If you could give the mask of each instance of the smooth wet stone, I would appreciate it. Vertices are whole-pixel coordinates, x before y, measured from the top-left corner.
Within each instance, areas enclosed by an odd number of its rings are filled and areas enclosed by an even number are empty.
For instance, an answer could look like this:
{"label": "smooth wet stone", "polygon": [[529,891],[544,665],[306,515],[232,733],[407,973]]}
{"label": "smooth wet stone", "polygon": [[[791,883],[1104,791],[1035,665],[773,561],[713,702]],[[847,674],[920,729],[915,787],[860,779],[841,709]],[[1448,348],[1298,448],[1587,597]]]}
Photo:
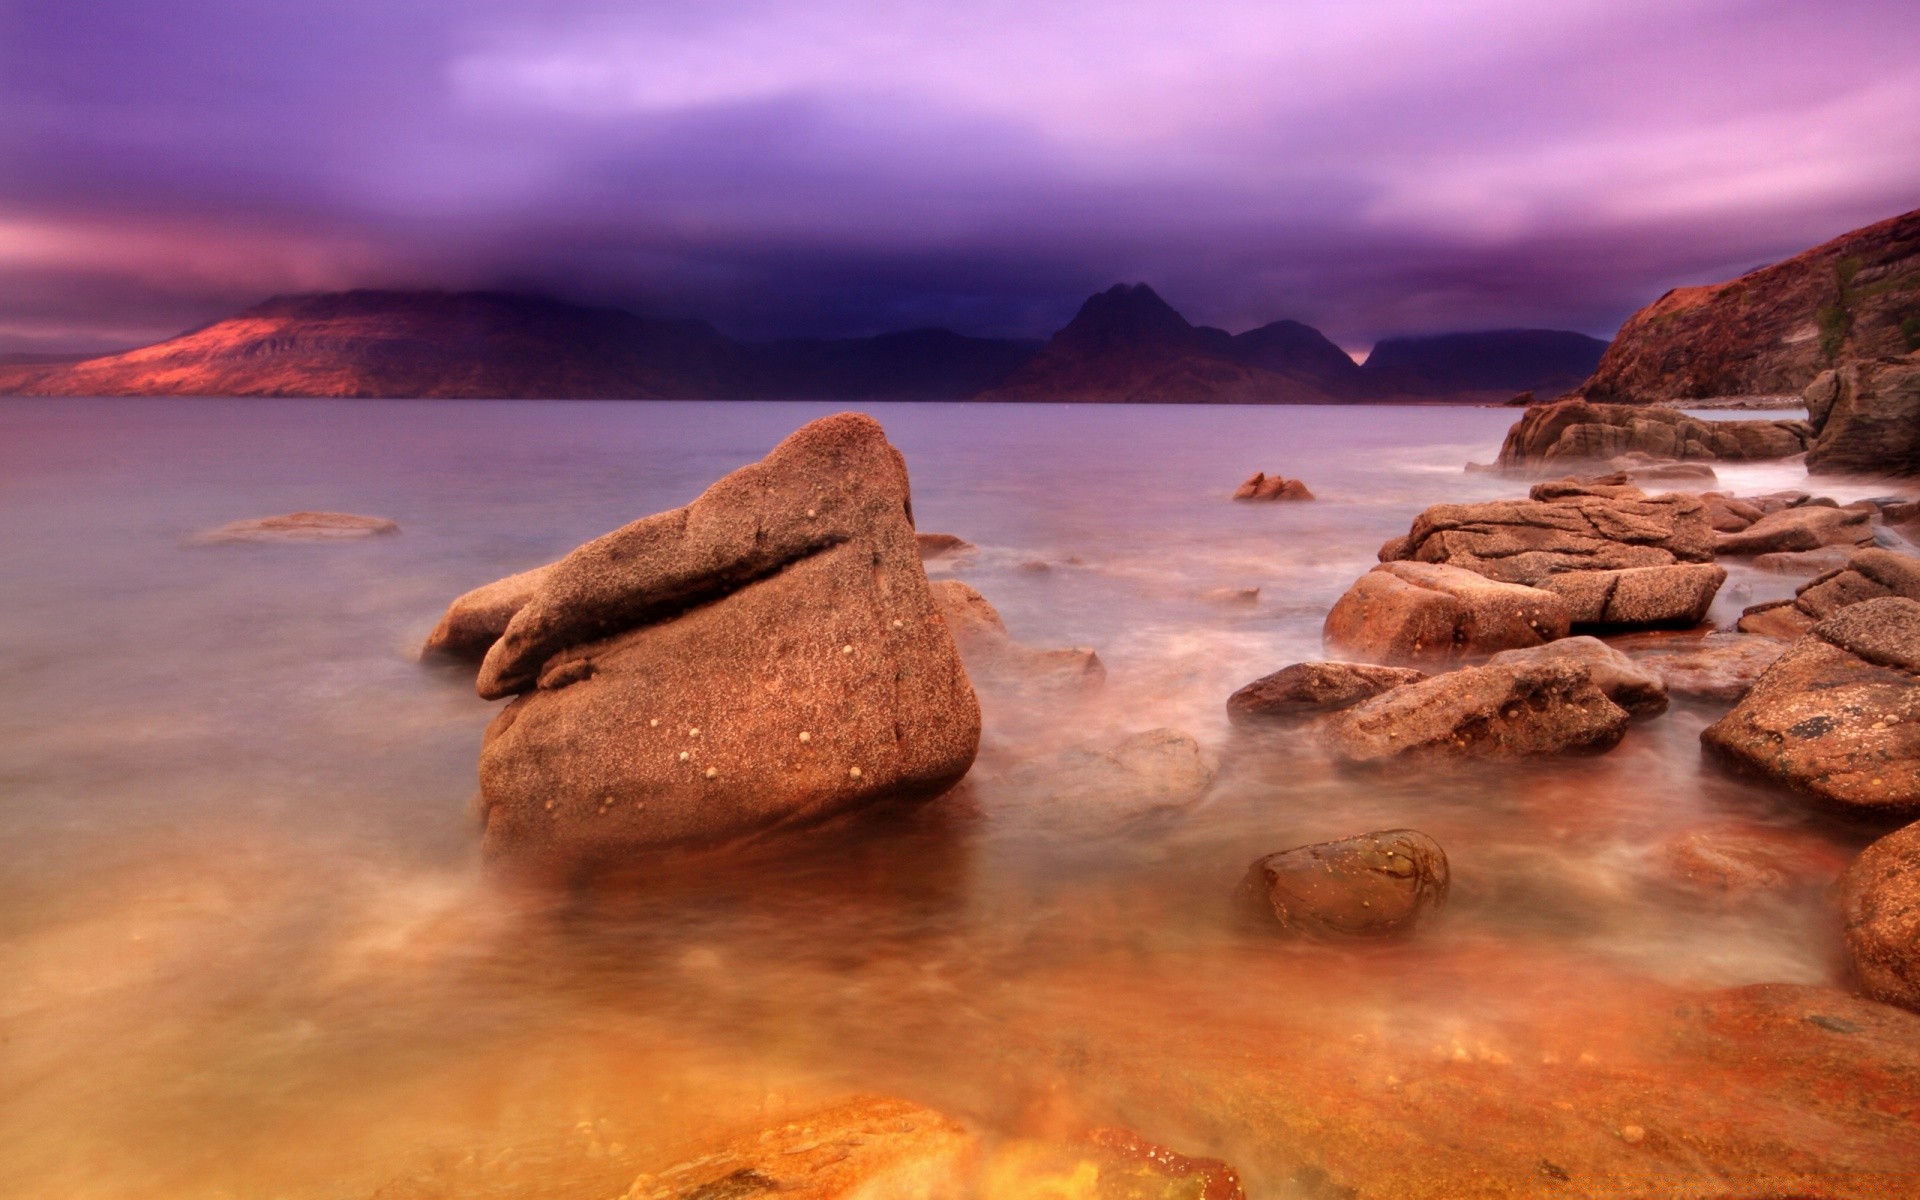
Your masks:
{"label": "smooth wet stone", "polygon": [[1514,759],[1546,755],[1603,753],[1617,745],[1626,731],[1630,716],[1601,691],[1582,662],[1561,661],[1464,668],[1398,688],[1329,717],[1325,729],[1328,746],[1336,760],[1352,766],[1384,764],[1400,760]]}
{"label": "smooth wet stone", "polygon": [[1107,670],[1095,651],[1089,648],[1044,649],[1026,645],[1011,638],[998,611],[974,587],[956,580],[942,580],[930,584],[932,593],[948,625],[971,678],[981,687],[1053,693],[1097,691],[1105,682]]}
{"label": "smooth wet stone", "polygon": [[304,511],[274,516],[237,521],[197,535],[196,541],[204,543],[235,542],[328,542],[359,539],[400,533],[400,526],[391,519],[348,513]]}
{"label": "smooth wet stone", "polygon": [[467,592],[453,601],[422,647],[421,656],[439,655],[479,663],[504,631],[514,615],[531,600],[553,569],[550,564],[500,579]]}
{"label": "smooth wet stone", "polygon": [[1666,711],[1670,702],[1666,688],[1657,676],[1621,652],[1590,636],[1576,636],[1558,640],[1539,647],[1502,652],[1489,659],[1490,666],[1557,661],[1574,661],[1585,665],[1593,682],[1611,700],[1636,718],[1654,717]]}
{"label": "smooth wet stone", "polygon": [[1276,501],[1291,500],[1311,500],[1315,498],[1313,494],[1301,480],[1266,475],[1262,472],[1257,472],[1239,486],[1233,495],[1234,500]]}
{"label": "smooth wet stone", "polygon": [[1714,564],[1691,563],[1604,571],[1569,571],[1542,578],[1534,586],[1561,596],[1566,602],[1573,627],[1626,629],[1691,626],[1703,621],[1727,575],[1725,569]]}
{"label": "smooth wet stone", "polygon": [[1341,662],[1296,663],[1248,684],[1234,692],[1227,701],[1228,718],[1236,725],[1297,722],[1346,708],[1399,686],[1428,678],[1427,674],[1416,669]]}
{"label": "smooth wet stone", "polygon": [[676,1159],[651,1166],[637,1175],[619,1200],[747,1200],[764,1196],[803,1200],[969,1200],[981,1158],[978,1137],[952,1118],[907,1101],[882,1097],[858,1097],[799,1114],[791,1118],[698,1147]]}
{"label": "smooth wet stone", "polygon": [[1920,822],[1884,836],[1865,849],[1840,880],[1838,898],[1844,925],[1844,938],[1856,976],[1868,997],[1920,1012]]}
{"label": "smooth wet stone", "polygon": [[1920,811],[1920,602],[1895,597],[1869,600],[1840,610],[1805,633],[1766,671],[1732,711],[1700,734],[1704,748],[1732,767],[1764,776],[1847,812],[1900,813]]}
{"label": "smooth wet stone", "polygon": [[1450,882],[1447,858],[1439,844],[1423,833],[1401,828],[1269,854],[1253,863],[1241,884],[1241,897],[1251,910],[1288,934],[1319,940],[1372,939],[1406,936],[1445,904]]}
{"label": "smooth wet stone", "polygon": [[959,554],[974,550],[974,545],[953,534],[936,533],[917,533],[916,542],[922,560],[926,561]]}
{"label": "smooth wet stone", "polygon": [[871,418],[843,413],[805,425],[763,459],[716,482],[690,506],[644,519],[579,548],[559,562],[488,653],[477,684],[483,696],[523,691],[488,727],[479,764],[489,857],[545,865],[615,863],[641,853],[710,845],[802,826],[875,805],[929,798],[955,785],[972,763],[981,730],[978,704],[923,571],[912,529],[905,464]]}
{"label": "smooth wet stone", "polygon": [[1388,562],[1374,568],[1354,583],[1329,611],[1322,628],[1327,646],[1358,658],[1383,663],[1446,661],[1488,655],[1504,650],[1538,645],[1567,635],[1571,619],[1564,599],[1539,589],[1496,581],[1459,567],[1417,562]]}

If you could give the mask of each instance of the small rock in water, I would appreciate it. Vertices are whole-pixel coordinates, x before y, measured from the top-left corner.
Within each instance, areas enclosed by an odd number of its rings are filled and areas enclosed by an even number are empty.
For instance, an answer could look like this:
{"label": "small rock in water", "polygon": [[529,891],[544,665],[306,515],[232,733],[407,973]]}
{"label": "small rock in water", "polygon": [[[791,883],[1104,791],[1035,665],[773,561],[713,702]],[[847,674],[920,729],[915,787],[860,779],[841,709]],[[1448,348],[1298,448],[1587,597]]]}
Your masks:
{"label": "small rock in water", "polygon": [[919,552],[923,561],[931,560],[974,550],[974,545],[954,535],[945,533],[917,533],[916,540]]}
{"label": "small rock in water", "polygon": [[1402,828],[1284,851],[1263,857],[1252,864],[1241,885],[1241,897],[1252,911],[1290,934],[1321,940],[1402,937],[1445,904],[1451,880],[1446,856],[1439,844],[1423,833]]}
{"label": "small rock in water", "polygon": [[244,541],[276,541],[295,542],[352,540],[400,533],[400,526],[390,519],[348,513],[303,511],[293,513],[233,522],[198,535],[194,540],[204,543]]}
{"label": "small rock in water", "polygon": [[1258,603],[1260,587],[1224,587],[1212,589],[1203,594],[1202,598],[1210,603],[1223,606],[1242,607],[1251,607]]}
{"label": "small rock in water", "polygon": [[1265,501],[1288,500],[1311,500],[1315,498],[1303,481],[1276,476],[1267,476],[1262,472],[1257,472],[1236,489],[1232,499]]}
{"label": "small rock in water", "polygon": [[1092,691],[1104,684],[1107,671],[1095,652],[1089,648],[1041,649],[1012,640],[997,610],[975,588],[954,579],[930,583],[930,589],[972,680],[981,687],[1054,693]]}
{"label": "small rock in water", "polygon": [[1227,713],[1232,723],[1244,725],[1271,722],[1296,722],[1350,707],[1391,689],[1428,678],[1424,672],[1410,668],[1335,662],[1296,663],[1239,688],[1227,701]]}
{"label": "small rock in water", "polygon": [[1020,786],[1042,794],[1040,816],[1106,821],[1177,810],[1197,803],[1214,781],[1219,763],[1192,736],[1172,728],[1159,728],[1132,735],[1107,751],[1074,749],[1023,764],[1011,776]]}
{"label": "small rock in water", "polygon": [[1244,1200],[1244,1192],[1235,1170],[1220,1159],[1192,1157],[1150,1142],[1131,1130],[1102,1127],[1075,1141],[1017,1139],[1001,1144],[986,1167],[977,1200]]}

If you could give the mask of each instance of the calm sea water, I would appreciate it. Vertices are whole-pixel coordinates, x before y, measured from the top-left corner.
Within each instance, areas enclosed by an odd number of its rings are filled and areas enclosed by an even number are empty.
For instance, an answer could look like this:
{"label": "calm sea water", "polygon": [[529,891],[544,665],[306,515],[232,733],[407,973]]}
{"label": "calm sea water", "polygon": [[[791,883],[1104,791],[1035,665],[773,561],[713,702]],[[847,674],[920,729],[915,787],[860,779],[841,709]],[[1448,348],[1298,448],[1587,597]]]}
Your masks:
{"label": "calm sea water", "polygon": [[[638,517],[681,504],[830,406],[809,404],[18,400],[0,403],[0,671],[0,811],[9,839],[0,872],[0,1190],[10,1197],[493,1195],[617,1194],[648,1151],[708,1125],[843,1091],[899,1092],[1002,1132],[1071,1119],[1118,1121],[1239,1162],[1259,1195],[1296,1161],[1337,1157],[1346,1087],[1385,1043],[1506,1057],[1501,1039],[1547,1038],[1559,995],[1837,979],[1833,938],[1817,888],[1767,893],[1731,906],[1675,897],[1662,849],[1694,830],[1759,832],[1803,857],[1846,856],[1860,839],[1701,766],[1696,737],[1715,712],[1679,707],[1605,758],[1457,778],[1340,777],[1295,735],[1234,735],[1222,703],[1239,684],[1319,652],[1319,622],[1334,599],[1425,504],[1521,494],[1522,485],[1461,470],[1493,455],[1512,412],[1455,408],[870,406],[909,461],[919,526],[976,542],[977,555],[933,570],[978,586],[1026,643],[1096,647],[1111,676],[1101,695],[1015,720],[990,710],[983,767],[959,795],[891,828],[622,898],[505,894],[482,877],[468,806],[486,705],[463,673],[412,658],[448,598]],[[1431,832],[1452,854],[1456,900],[1445,922],[1389,965],[1377,955],[1288,947],[1240,929],[1225,900],[1248,861],[1284,847],[1399,825]],[[1043,812],[1003,766],[1161,725],[1187,730],[1222,761],[1219,783],[1191,812],[1142,824]],[[231,519],[327,508],[394,517],[403,535],[339,545],[192,545],[193,534]],[[1289,1094],[1304,1119],[1277,1151],[1243,1104],[1277,1071],[1264,1057],[1362,1046]],[[1255,469],[1305,478],[1313,504],[1233,505],[1230,490]],[[1736,569],[1715,616],[1791,590],[1792,582]],[[1723,468],[1722,485],[1742,493],[1804,484],[1798,467]],[[1208,591],[1258,586],[1256,604],[1223,607]]]}

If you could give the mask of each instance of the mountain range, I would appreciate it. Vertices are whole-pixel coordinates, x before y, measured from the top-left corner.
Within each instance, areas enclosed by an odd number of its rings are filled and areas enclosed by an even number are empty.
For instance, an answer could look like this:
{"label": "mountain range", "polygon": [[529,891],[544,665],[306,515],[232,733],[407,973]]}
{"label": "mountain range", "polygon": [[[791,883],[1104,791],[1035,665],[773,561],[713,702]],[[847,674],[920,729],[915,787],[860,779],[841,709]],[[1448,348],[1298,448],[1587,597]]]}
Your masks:
{"label": "mountain range", "polygon": [[98,357],[22,356],[0,361],[0,393],[32,395],[171,395],[408,398],[567,398],[1011,400],[1074,402],[1345,403],[1423,398],[1503,399],[1518,391],[1566,389],[1589,375],[1607,344],[1573,332],[1521,330],[1388,339],[1361,365],[1309,325],[1281,320],[1237,335],[1190,323],[1143,283],[1097,293],[1048,342],[970,337],[938,328],[836,340],[738,341],[700,320],[663,320],[514,293],[362,290],[282,297],[153,345]]}

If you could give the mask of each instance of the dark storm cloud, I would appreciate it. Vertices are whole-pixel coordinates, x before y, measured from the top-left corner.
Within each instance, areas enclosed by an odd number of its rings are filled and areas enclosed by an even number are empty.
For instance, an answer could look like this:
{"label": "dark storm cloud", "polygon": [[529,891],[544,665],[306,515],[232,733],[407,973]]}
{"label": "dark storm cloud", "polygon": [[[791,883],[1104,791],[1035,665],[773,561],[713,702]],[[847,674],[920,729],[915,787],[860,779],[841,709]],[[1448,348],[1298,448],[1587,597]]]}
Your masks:
{"label": "dark storm cloud", "polygon": [[1480,0],[1442,3],[1067,0],[1043,7],[1003,0],[661,0],[657,3],[388,1],[298,5],[172,0],[107,5],[14,0],[0,18],[0,348],[121,344],[216,316],[273,291],[370,284],[519,285],[659,312],[698,313],[739,334],[854,333],[928,323],[987,333],[1045,333],[1089,292],[1118,280],[1148,279],[1193,318],[1237,328],[1285,315],[1313,322],[1352,347],[1385,333],[1522,324],[1606,331],[1668,285],[1723,276],[1920,202],[1920,34],[1900,4]]}

